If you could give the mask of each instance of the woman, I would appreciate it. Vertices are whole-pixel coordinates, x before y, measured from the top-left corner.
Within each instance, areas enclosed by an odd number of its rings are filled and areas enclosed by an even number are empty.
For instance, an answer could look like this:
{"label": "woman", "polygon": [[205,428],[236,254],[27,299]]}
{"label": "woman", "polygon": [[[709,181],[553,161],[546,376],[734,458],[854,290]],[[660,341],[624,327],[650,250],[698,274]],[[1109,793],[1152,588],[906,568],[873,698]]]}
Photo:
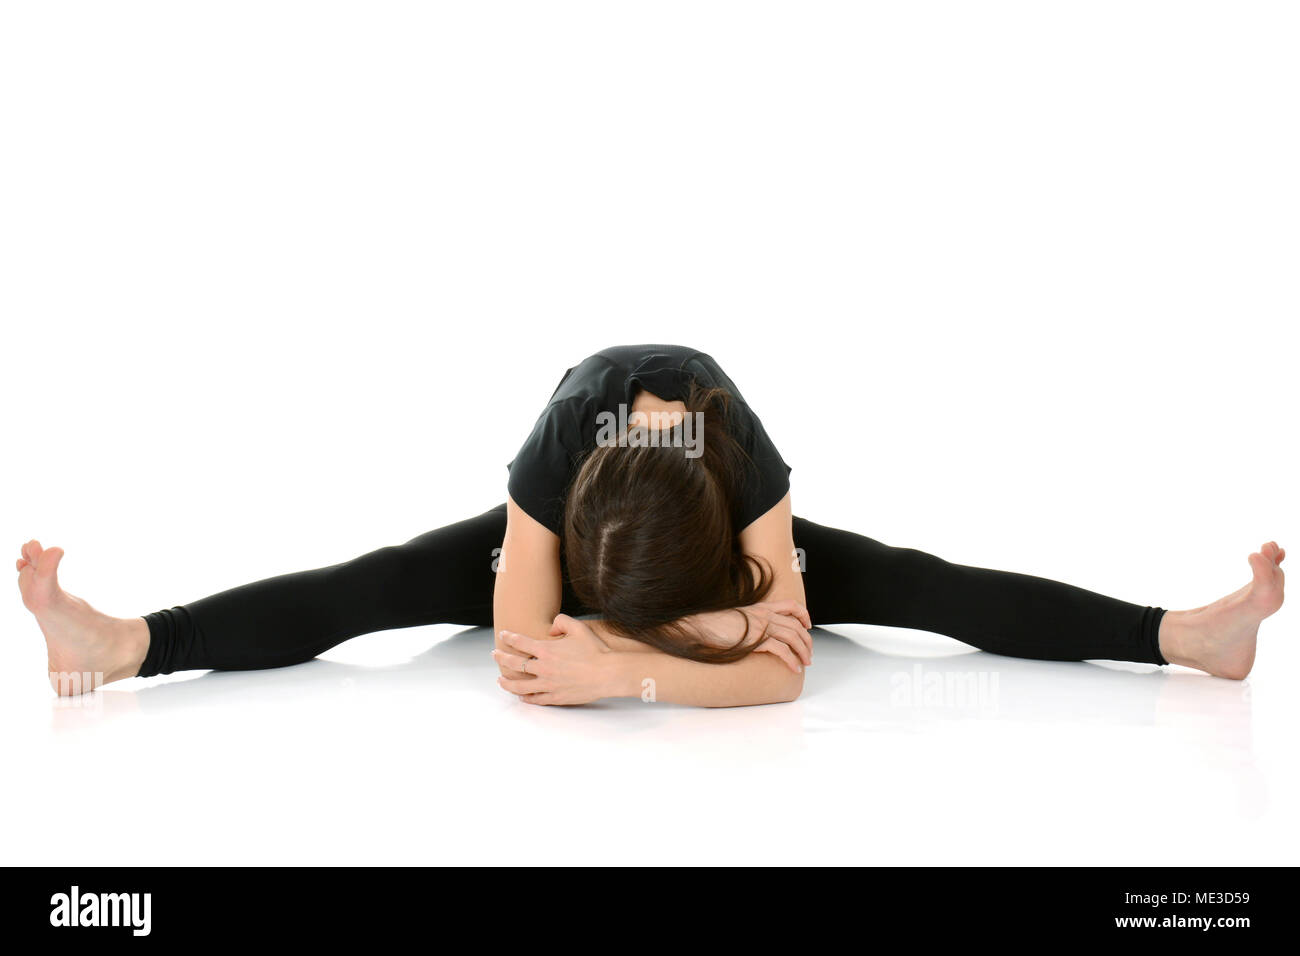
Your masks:
{"label": "woman", "polygon": [[329,567],[272,577],[141,617],[112,618],[60,589],[56,575],[63,551],[29,541],[17,562],[22,597],[46,636],[51,683],[63,695],[124,678],[192,669],[254,669],[301,663],[351,637],[375,631],[439,623],[494,627],[501,687],[534,704],[576,704],[614,696],[637,696],[703,707],[787,702],[799,696],[812,654],[811,621],[906,627],[942,633],[992,653],[1048,660],[1105,659],[1192,666],[1217,676],[1241,680],[1253,666],[1258,626],[1283,604],[1283,551],[1272,541],[1248,558],[1254,577],[1245,587],[1206,607],[1181,612],[1136,605],[1041,577],[963,566],[792,516],[788,467],[734,384],[708,355],[681,346],[651,345],[607,348],[567,371],[510,467],[507,502],[481,515]]}

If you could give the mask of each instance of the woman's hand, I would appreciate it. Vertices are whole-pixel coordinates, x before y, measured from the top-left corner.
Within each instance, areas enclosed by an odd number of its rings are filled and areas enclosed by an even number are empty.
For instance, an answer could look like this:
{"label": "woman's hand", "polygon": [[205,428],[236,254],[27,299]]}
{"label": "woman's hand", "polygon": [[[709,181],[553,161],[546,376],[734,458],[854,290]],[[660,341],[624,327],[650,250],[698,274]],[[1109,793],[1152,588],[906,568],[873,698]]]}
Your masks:
{"label": "woman's hand", "polygon": [[811,620],[806,608],[792,599],[772,602],[763,602],[739,608],[693,615],[686,619],[688,626],[704,641],[712,646],[731,647],[747,635],[750,642],[759,641],[753,653],[769,653],[781,659],[794,673],[802,673],[802,666],[810,666],[812,662]]}
{"label": "woman's hand", "polygon": [[503,676],[498,679],[498,685],[529,703],[549,705],[570,705],[587,703],[617,694],[612,651],[587,624],[561,613],[555,617],[550,633],[553,639],[541,640],[507,631],[500,631],[500,637],[507,650],[493,649],[493,658],[503,669],[534,675],[528,678],[512,679]]}

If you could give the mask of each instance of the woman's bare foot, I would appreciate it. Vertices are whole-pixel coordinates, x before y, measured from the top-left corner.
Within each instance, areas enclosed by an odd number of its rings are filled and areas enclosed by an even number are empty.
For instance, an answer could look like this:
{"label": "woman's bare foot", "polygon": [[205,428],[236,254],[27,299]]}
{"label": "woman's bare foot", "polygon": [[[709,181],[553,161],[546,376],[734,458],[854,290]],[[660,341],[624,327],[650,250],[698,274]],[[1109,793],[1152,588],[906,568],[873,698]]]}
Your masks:
{"label": "woman's bare foot", "polygon": [[1253,574],[1252,581],[1241,589],[1209,605],[1189,611],[1167,612],[1162,619],[1159,634],[1160,649],[1166,660],[1205,671],[1216,676],[1240,680],[1249,674],[1255,659],[1257,634],[1260,622],[1281,608],[1284,596],[1284,573],[1280,567],[1286,552],[1274,542],[1268,542],[1248,558]]}
{"label": "woman's bare foot", "polygon": [[62,696],[86,692],[101,684],[135,676],[144,660],[149,644],[148,626],[143,618],[114,618],[94,609],[87,602],[64,591],[57,581],[57,567],[65,552],[59,547],[44,549],[34,539],[22,547],[22,557],[16,560],[23,603],[35,616],[46,641],[51,686]]}

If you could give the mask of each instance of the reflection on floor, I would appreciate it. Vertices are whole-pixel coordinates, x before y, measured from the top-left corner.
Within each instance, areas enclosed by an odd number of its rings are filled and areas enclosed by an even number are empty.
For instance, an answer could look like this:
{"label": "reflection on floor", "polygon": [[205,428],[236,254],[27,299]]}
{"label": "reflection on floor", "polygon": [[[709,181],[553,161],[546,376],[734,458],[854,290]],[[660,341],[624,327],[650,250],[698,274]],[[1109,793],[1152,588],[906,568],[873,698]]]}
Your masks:
{"label": "reflection on floor", "polygon": [[767,707],[707,710],[621,699],[574,709],[525,706],[495,686],[489,632],[422,628],[362,637],[309,664],[271,671],[183,675],[117,684],[81,700],[47,700],[48,720],[18,722],[7,745],[35,785],[7,799],[19,819],[77,819],[88,811],[114,822],[67,846],[51,847],[45,827],[18,837],[9,862],[164,863],[331,862],[874,863],[1294,863],[1297,774],[1291,737],[1300,705],[1287,686],[1285,660],[1264,657],[1248,682],[1222,681],[1180,669],[1111,663],[1033,662],[984,654],[935,635],[878,628],[818,629],[814,662],[801,701]]}

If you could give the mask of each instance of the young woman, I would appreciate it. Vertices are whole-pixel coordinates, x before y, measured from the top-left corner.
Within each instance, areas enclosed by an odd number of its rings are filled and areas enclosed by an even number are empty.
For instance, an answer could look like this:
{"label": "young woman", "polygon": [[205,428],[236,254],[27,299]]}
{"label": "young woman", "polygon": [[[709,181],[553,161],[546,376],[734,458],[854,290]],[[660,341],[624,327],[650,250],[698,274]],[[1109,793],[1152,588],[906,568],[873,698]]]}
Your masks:
{"label": "young woman", "polygon": [[28,542],[17,562],[21,595],[46,637],[51,683],[64,695],[104,682],[192,669],[256,669],[302,663],[347,639],[370,632],[438,623],[494,627],[501,687],[533,704],[574,704],[653,691],[656,700],[706,706],[761,704],[795,700],[812,657],[811,622],[874,624],[936,631],[995,654],[1050,660],[1105,659],[1192,666],[1217,676],[1241,680],[1253,666],[1258,626],[1283,604],[1283,550],[1271,541],[1249,556],[1252,582],[1213,604],[1184,612],[1141,606],[1035,576],[963,566],[792,516],[788,467],[735,385],[710,356],[682,346],[651,345],[608,348],[568,369],[509,469],[508,501],[486,513],[335,565],[265,579],[141,617],[111,618],[61,589],[56,577],[63,550]]}

